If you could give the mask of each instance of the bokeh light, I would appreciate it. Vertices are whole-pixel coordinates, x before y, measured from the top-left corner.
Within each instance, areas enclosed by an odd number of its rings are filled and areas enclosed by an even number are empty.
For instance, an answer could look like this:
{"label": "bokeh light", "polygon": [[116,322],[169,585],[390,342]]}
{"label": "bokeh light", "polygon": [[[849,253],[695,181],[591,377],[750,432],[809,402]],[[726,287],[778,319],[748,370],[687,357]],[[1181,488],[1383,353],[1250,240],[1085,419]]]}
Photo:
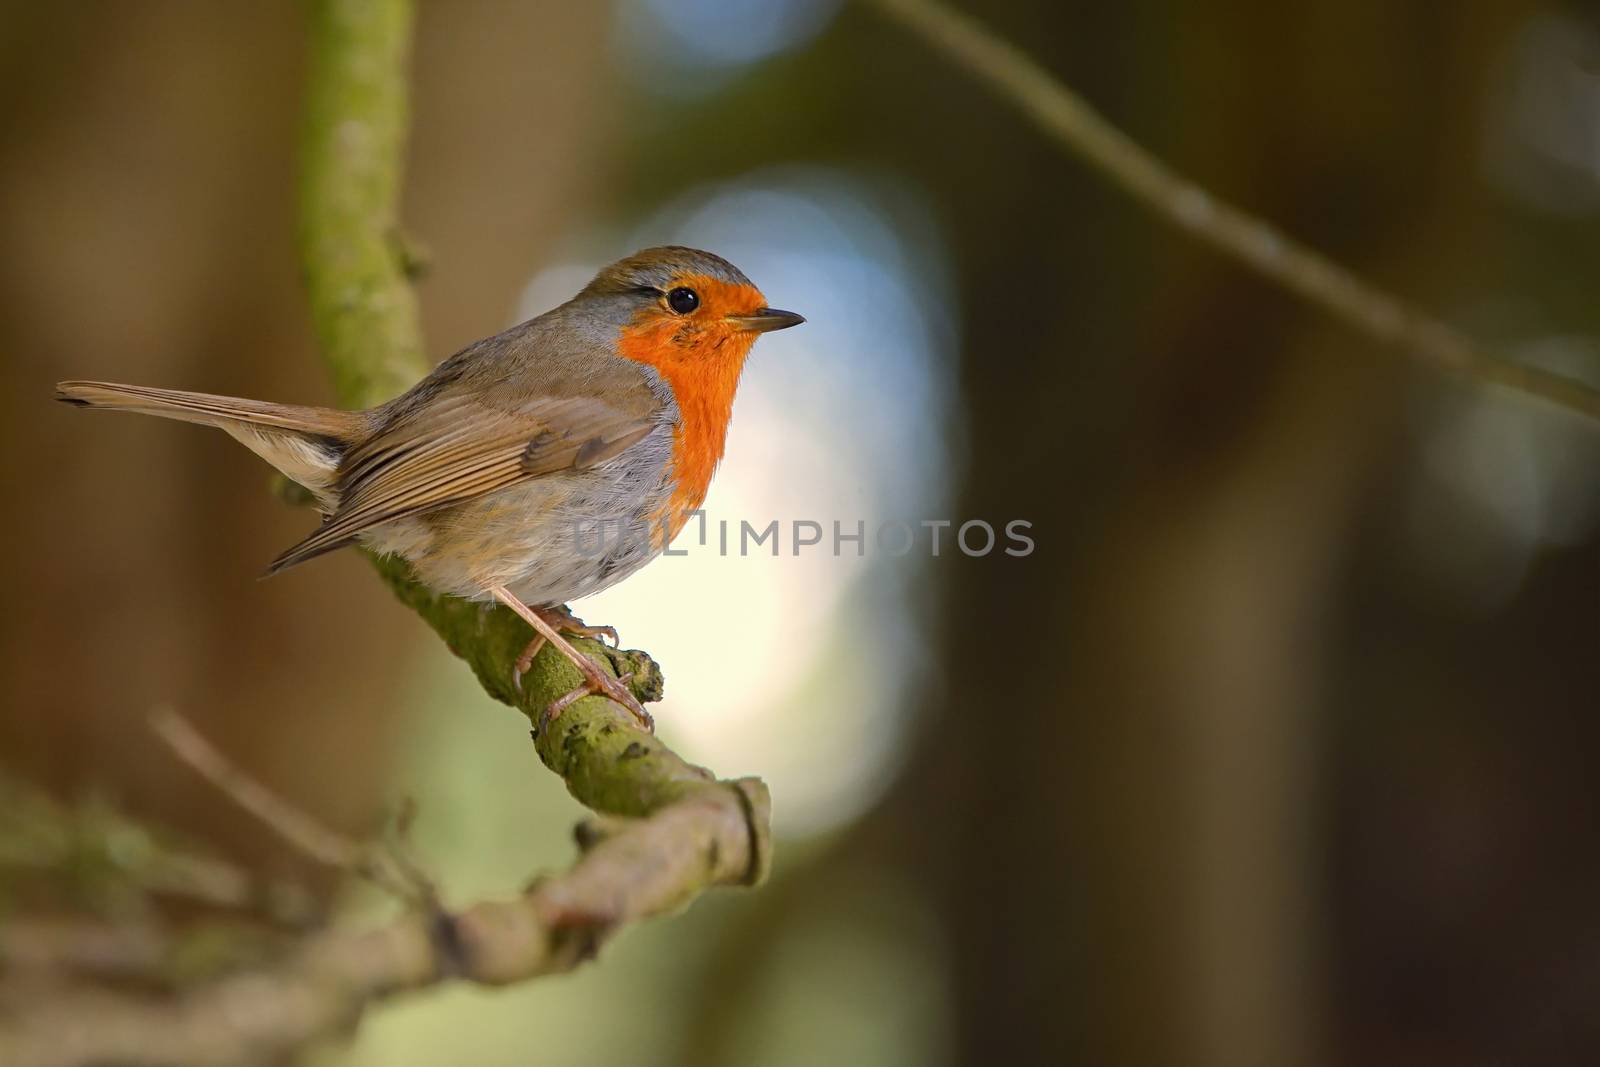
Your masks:
{"label": "bokeh light", "polygon": [[1490,180],[1523,204],[1559,216],[1583,216],[1600,210],[1600,76],[1600,33],[1577,19],[1545,11],[1528,19],[1512,41],[1502,70],[1503,87],[1492,104],[1485,154],[1485,168]]}
{"label": "bokeh light", "polygon": [[[1501,392],[1457,391],[1429,419],[1405,519],[1407,551],[1416,574],[1427,577],[1442,596],[1481,612],[1502,609],[1519,589],[1541,550],[1583,542],[1600,520],[1600,497],[1590,490],[1600,482],[1600,440],[1580,418]],[[1596,365],[1596,348],[1584,337],[1547,337],[1519,346],[1517,358],[1580,379]]]}
{"label": "bokeh light", "polygon": [[668,95],[695,95],[716,89],[741,70],[773,55],[803,46],[825,28],[835,14],[842,0],[765,0],[731,3],[726,0],[630,0],[620,6],[617,17],[619,64],[643,90]]}

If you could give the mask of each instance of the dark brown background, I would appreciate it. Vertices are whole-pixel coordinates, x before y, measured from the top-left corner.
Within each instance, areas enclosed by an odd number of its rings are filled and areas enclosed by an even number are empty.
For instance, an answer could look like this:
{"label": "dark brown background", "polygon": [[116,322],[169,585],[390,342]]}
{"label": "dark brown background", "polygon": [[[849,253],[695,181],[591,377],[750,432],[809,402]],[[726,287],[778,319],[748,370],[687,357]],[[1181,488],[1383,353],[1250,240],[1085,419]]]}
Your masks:
{"label": "dark brown background", "polygon": [[[672,102],[637,92],[617,71],[609,34],[629,6],[474,2],[425,5],[419,28],[407,226],[433,250],[422,310],[435,355],[503,325],[523,284],[575,218],[641,211],[697,183],[788,160],[894,172],[921,186],[948,240],[963,336],[957,386],[966,443],[956,513],[1032,516],[1043,550],[1026,560],[944,561],[921,589],[933,667],[912,686],[917,728],[904,775],[856,827],[792,848],[773,885],[750,900],[709,902],[685,923],[706,956],[674,1032],[629,1049],[632,1062],[751,1062],[740,1016],[774,988],[782,932],[824,919],[869,930],[897,920],[837,888],[872,870],[912,885],[934,921],[944,999],[900,1045],[952,1063],[1418,1064],[1591,1062],[1600,1056],[1600,873],[1595,850],[1600,534],[1590,521],[1488,593],[1475,584],[1516,542],[1502,516],[1435,476],[1429,457],[1473,438],[1444,431],[1482,404],[1578,471],[1553,485],[1569,498],[1596,495],[1596,432],[1543,409],[1416,371],[1141,214],[956,72],[867,12],[847,9],[811,47],[772,59],[708,98]],[[326,399],[293,266],[294,140],[304,25],[293,4],[8,4],[0,49],[0,449],[8,494],[0,756],[58,790],[110,789],[134,810],[212,833],[274,868],[293,861],[159,756],[139,725],[144,708],[172,702],[305,806],[344,826],[366,826],[385,799],[408,727],[395,696],[426,637],[352,557],[258,586],[255,569],[301,532],[305,519],[272,501],[256,460],[187,426],[141,433],[48,404],[56,377],[101,376],[293,400]],[[981,12],[1180,170],[1500,346],[1600,333],[1600,204],[1594,171],[1569,168],[1501,132],[1530,26],[1551,29],[1568,91],[1543,98],[1551,124],[1593,133],[1600,93],[1590,12],[1517,0],[1067,4],[1001,0]],[[795,1062],[831,1025],[792,990]],[[1554,191],[1541,202],[1494,178],[1502,154]]]}

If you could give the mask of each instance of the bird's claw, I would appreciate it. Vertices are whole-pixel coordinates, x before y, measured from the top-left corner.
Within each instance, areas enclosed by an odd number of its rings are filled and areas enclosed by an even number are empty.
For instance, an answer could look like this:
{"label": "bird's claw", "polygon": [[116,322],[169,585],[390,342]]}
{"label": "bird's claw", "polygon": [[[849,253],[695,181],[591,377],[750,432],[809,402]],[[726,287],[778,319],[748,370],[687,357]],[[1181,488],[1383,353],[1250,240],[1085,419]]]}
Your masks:
{"label": "bird's claw", "polygon": [[518,693],[522,692],[521,680],[526,671],[530,669],[535,657],[548,641],[543,634],[536,633],[534,637],[519,656],[513,667],[512,676],[513,686]]}
{"label": "bird's claw", "polygon": [[546,707],[540,726],[547,727],[555,721],[566,708],[585,696],[602,695],[617,703],[629,711],[646,731],[654,733],[654,719],[643,707],[627,685],[633,674],[629,672],[619,677],[613,677],[603,672],[591,662],[584,671],[585,682],[553,701]]}

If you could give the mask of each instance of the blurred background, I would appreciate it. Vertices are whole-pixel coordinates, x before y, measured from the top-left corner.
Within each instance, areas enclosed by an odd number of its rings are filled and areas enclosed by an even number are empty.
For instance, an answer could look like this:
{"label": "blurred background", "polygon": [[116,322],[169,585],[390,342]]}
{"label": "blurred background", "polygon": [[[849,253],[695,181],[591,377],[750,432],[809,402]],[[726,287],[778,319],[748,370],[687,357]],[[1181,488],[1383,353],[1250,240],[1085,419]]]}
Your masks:
{"label": "blurred background", "polygon": [[[648,243],[685,242],[722,252],[808,325],[761,341],[748,368],[708,522],[1030,521],[1031,556],[879,549],[725,556],[699,544],[576,608],[659,658],[669,679],[660,732],[687,759],[770,782],[779,844],[774,880],[758,893],[712,893],[682,918],[629,931],[579,974],[498,992],[450,989],[379,1010],[316,1067],[562,1064],[1530,1064],[1600,1062],[1600,429],[1552,408],[1415,369],[1148,217],[921,44],[860,6],[833,0],[619,0],[613,3],[422,3],[405,224],[431,253],[420,301],[434,358],[566,299],[599,266]],[[0,764],[70,798],[91,795],[206,838],[263,873],[315,880],[314,872],[168,757],[143,730],[149,709],[171,704],[283,794],[354,834],[414,797],[417,847],[455,902],[515,891],[534,871],[567,865],[578,807],[537,761],[522,717],[493,701],[352,554],[263,583],[256,574],[310,522],[267,493],[267,468],[218,433],[151,420],[87,417],[48,401],[57,378],[99,377],[298,402],[327,402],[292,248],[304,18],[293,3],[11,3],[0,21],[0,422],[9,610],[0,615]],[[993,0],[980,13],[1181,171],[1516,357],[1600,383],[1600,22],[1588,5],[1512,0],[1070,4]],[[385,905],[354,896],[351,922]]]}

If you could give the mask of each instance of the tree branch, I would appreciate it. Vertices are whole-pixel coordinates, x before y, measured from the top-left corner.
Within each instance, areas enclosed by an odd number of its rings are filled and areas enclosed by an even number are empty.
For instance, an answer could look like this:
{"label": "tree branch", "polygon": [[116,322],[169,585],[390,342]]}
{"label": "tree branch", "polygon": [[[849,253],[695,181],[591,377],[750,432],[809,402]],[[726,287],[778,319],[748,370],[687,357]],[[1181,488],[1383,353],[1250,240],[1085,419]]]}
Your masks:
{"label": "tree branch", "polygon": [[310,54],[301,147],[302,161],[298,242],[314,327],[341,404],[359,408],[374,406],[406,390],[427,372],[415,295],[406,279],[398,219],[409,108],[407,74],[414,14],[412,0],[317,0],[307,6]]}
{"label": "tree branch", "polygon": [[223,1064],[273,1062],[314,1040],[349,1028],[370,1004],[454,978],[501,986],[569,969],[588,958],[609,935],[627,923],[676,911],[709,885],[749,885],[759,876],[765,853],[751,837],[751,826],[766,819],[765,794],[758,782],[727,789],[704,789],[671,803],[648,818],[615,823],[568,872],[537,884],[515,899],[478,903],[456,914],[412,913],[388,925],[364,931],[333,930],[308,939],[289,961],[274,968],[229,976],[174,1000],[112,996],[100,990],[77,988],[41,1001],[0,1029],[0,1062],[10,1067],[62,1067],[114,1063],[128,1067],[216,1067]]}
{"label": "tree branch", "polygon": [[[324,354],[344,404],[361,407],[380,402],[414,383],[425,371],[415,297],[407,280],[398,217],[407,110],[407,64],[413,12],[410,0],[319,0],[311,5],[312,48],[304,139],[300,243],[311,307]],[[565,710],[550,736],[535,739],[540,757],[582,803],[605,814],[640,817],[709,788],[743,796],[759,783],[717,783],[710,773],[685,762],[603,697],[587,697]],[[403,561],[373,557],[374,565],[399,598],[415,610],[473,670],[488,693],[538,721],[546,705],[582,682],[575,668],[548,648],[535,660],[519,692],[511,685],[511,667],[530,636],[525,624],[502,606],[488,607],[434,594],[414,581]],[[633,671],[632,687],[641,700],[660,699],[661,670],[643,652],[610,650],[597,641],[572,642],[616,671]],[[751,835],[766,849],[767,827],[751,825]]]}
{"label": "tree branch", "polygon": [[[451,914],[432,901],[384,927],[361,931],[333,930],[304,937],[284,960],[207,982],[178,997],[114,993],[84,980],[111,976],[158,977],[174,967],[175,937],[156,928],[38,919],[0,931],[0,961],[8,978],[25,969],[35,978],[18,986],[28,1005],[0,1023],[0,1062],[10,1067],[75,1067],[112,1062],[138,1067],[271,1062],[356,1022],[368,1005],[454,978],[498,986],[573,968],[625,924],[676,911],[711,885],[752,885],[763,877],[770,850],[763,834],[768,818],[766,789],[755,779],[720,784],[664,751],[632,752],[638,742],[612,738],[612,723],[591,718],[551,735],[574,752],[626,743],[616,761],[656,769],[637,784],[630,802],[657,810],[645,819],[606,818],[579,825],[577,839],[585,854],[568,873],[537,881],[518,899],[484,902]],[[247,775],[175,714],[158,715],[152,725],[173,750],[226,794],[321,861],[354,870],[369,862],[368,851],[321,826]],[[573,763],[591,774],[602,761],[593,757]]]}
{"label": "tree branch", "polygon": [[1408,352],[1424,363],[1538,397],[1591,418],[1600,419],[1600,392],[1572,379],[1488,353],[1453,328],[1389,294],[1260,219],[1214,196],[1167,166],[1120,131],[1084,100],[1021,50],[939,0],[865,0],[978,79],[1041,128],[1051,139],[1168,221],[1387,346]]}
{"label": "tree branch", "polygon": [[[312,55],[303,150],[301,247],[313,316],[342,401],[355,407],[377,403],[415,382],[425,371],[416,303],[406,275],[398,219],[407,109],[407,64],[413,15],[410,0],[318,0],[311,8]],[[765,873],[770,846],[765,787],[756,779],[719,783],[709,771],[688,764],[603,696],[579,700],[535,740],[539,756],[580,802],[604,814],[642,818],[682,802],[688,811],[724,817],[731,809],[745,813],[746,858],[739,882],[754,885]],[[511,683],[511,667],[530,637],[525,624],[508,610],[437,595],[414,581],[402,560],[372,557],[376,568],[401,600],[416,611],[474,671],[487,692],[538,722],[548,704],[583,681],[576,668],[548,647],[523,677],[520,693]],[[573,642],[617,673],[633,671],[632,687],[641,700],[660,699],[661,671],[643,652],[610,650],[598,642]],[[695,877],[677,890],[690,896],[712,882]]]}

